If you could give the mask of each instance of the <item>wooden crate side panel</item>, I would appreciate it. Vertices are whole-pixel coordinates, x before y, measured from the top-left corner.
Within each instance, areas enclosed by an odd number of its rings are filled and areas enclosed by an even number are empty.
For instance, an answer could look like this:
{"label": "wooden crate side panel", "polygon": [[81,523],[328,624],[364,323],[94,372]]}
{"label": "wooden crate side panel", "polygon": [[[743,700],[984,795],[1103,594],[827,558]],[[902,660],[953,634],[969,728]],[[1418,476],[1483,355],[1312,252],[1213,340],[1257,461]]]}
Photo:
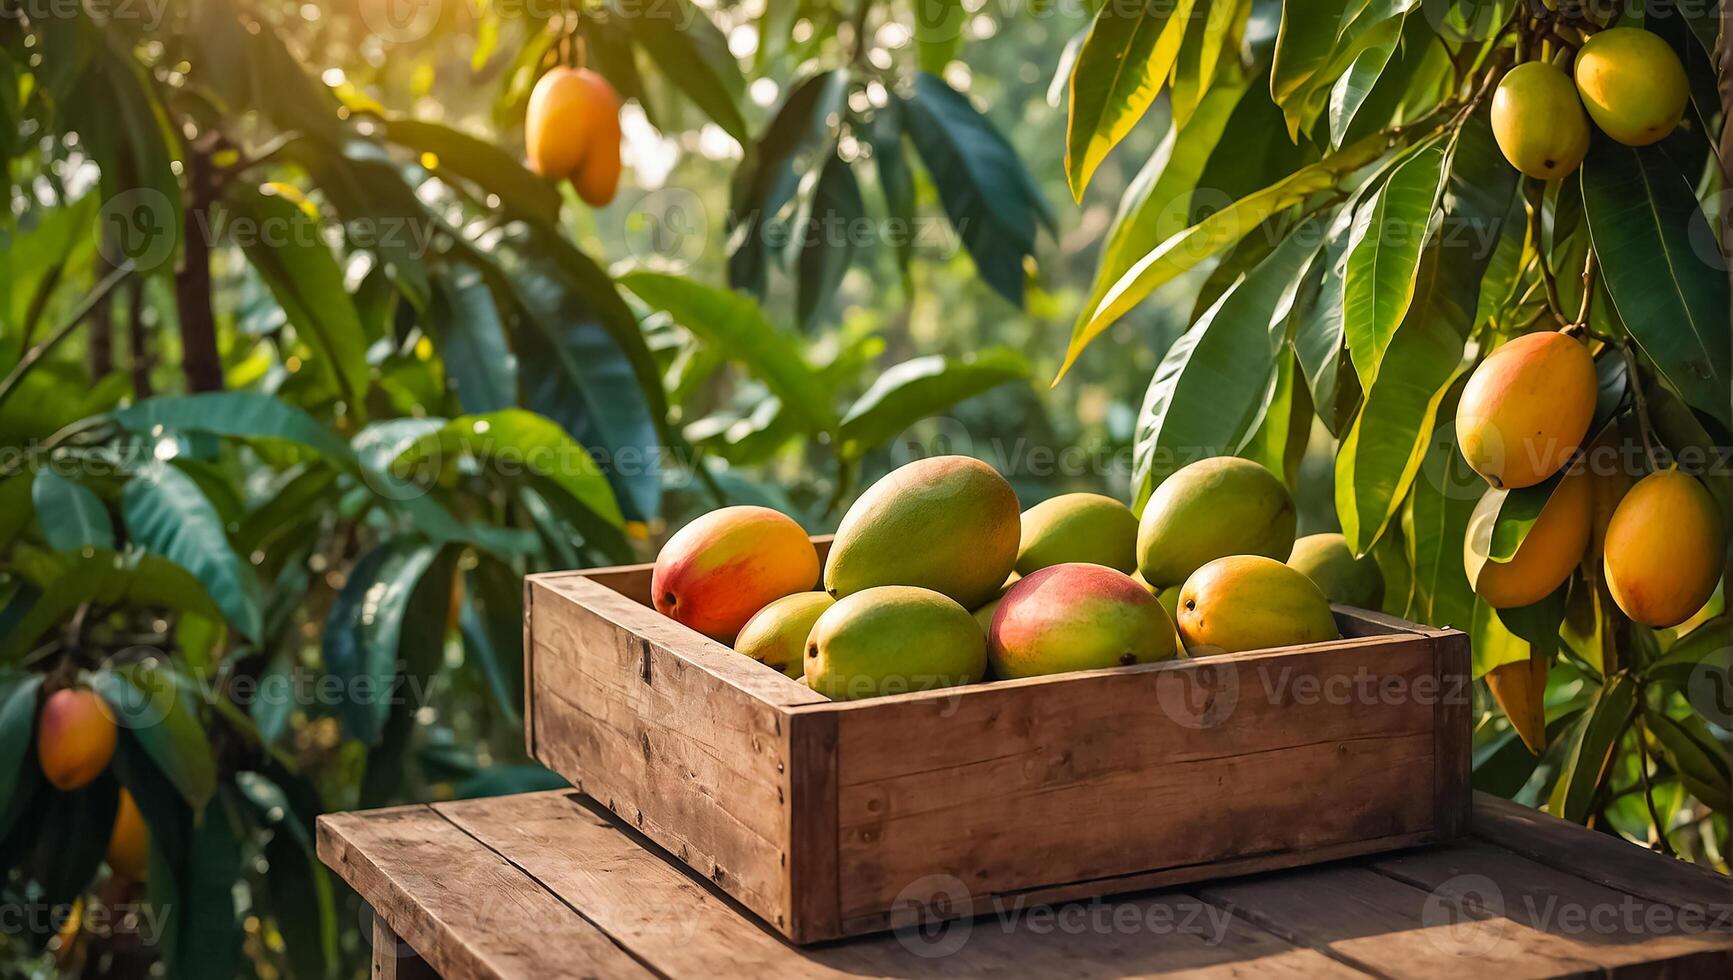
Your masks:
{"label": "wooden crate side panel", "polygon": [[581,582],[563,583],[572,594],[557,594],[537,580],[534,595],[530,660],[536,757],[770,921],[786,916],[789,903],[784,867],[788,857],[787,739],[783,710],[674,651],[648,624],[630,621],[636,613],[686,631],[604,588]]}
{"label": "wooden crate side panel", "polygon": [[854,706],[838,711],[839,871],[845,920],[878,914],[934,881],[960,880],[973,895],[988,895],[1262,855],[1292,855],[1370,840],[1430,835],[1434,819],[1434,706],[1427,696],[1435,664],[1431,639],[1411,636],[1366,639],[1272,656],[1242,656],[1064,678],[1040,685],[990,685],[938,699]]}
{"label": "wooden crate side panel", "polygon": [[1435,785],[1433,793],[1435,804],[1434,826],[1439,840],[1454,840],[1468,832],[1473,806],[1472,774],[1472,659],[1470,639],[1466,634],[1452,631],[1435,637],[1432,642],[1435,654],[1435,671],[1440,681],[1441,695],[1435,706]]}
{"label": "wooden crate side panel", "polygon": [[785,888],[792,904],[785,933],[796,942],[810,942],[833,938],[841,934],[838,833],[837,715],[833,712],[791,713],[788,719],[789,797],[788,817],[789,859],[784,869]]}

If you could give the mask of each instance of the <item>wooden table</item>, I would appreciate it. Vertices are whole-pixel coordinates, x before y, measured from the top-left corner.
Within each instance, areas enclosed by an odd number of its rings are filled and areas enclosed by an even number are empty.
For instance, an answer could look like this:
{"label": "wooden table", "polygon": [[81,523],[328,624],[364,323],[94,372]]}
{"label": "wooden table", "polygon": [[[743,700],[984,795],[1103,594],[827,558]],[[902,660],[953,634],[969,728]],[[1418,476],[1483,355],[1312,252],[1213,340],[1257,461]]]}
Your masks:
{"label": "wooden table", "polygon": [[324,816],[319,823],[319,854],[375,909],[375,980],[440,975],[450,978],[672,977],[1258,976],[1473,976],[1479,978],[1604,974],[1724,978],[1733,976],[1733,880],[1491,797],[1477,796],[1471,838],[1455,844],[1092,902],[976,909],[972,919],[809,948],[790,947],[704,880],[664,857],[652,843],[573,790]]}

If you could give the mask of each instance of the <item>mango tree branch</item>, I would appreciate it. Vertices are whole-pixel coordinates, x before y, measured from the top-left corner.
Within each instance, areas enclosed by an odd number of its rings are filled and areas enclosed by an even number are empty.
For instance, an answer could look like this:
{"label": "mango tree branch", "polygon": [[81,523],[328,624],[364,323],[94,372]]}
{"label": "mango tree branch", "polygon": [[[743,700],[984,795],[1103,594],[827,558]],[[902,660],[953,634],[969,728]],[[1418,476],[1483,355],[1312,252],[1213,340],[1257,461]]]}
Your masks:
{"label": "mango tree branch", "polygon": [[33,367],[49,354],[77,328],[102,302],[106,301],[112,291],[134,271],[132,259],[127,259],[103,278],[58,327],[39,343],[28,350],[0,383],[0,406],[14,393],[23,379]]}

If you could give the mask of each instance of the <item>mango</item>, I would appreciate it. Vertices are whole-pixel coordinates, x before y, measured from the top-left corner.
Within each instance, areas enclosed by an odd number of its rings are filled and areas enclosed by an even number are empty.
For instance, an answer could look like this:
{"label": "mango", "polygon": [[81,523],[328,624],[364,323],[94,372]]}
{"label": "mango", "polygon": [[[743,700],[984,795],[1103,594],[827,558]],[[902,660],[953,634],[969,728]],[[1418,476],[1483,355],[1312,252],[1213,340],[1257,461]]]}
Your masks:
{"label": "mango", "polygon": [[620,98],[604,77],[588,69],[561,67],[552,68],[538,80],[529,97],[525,122],[526,149],[530,169],[549,179],[570,179],[582,200],[595,207],[604,206],[614,198],[621,169]]}
{"label": "mango", "polygon": [[1455,425],[1459,448],[1468,464],[1496,489],[1515,489],[1539,484],[1562,468],[1583,441],[1595,410],[1597,381],[1593,359],[1584,345],[1560,332],[1544,331],[1520,336],[1497,348],[1474,370],[1461,395]]}
{"label": "mango", "polygon": [[972,615],[980,626],[985,637],[990,631],[992,621],[1002,601],[1003,596],[992,600],[973,611]]}
{"label": "mango", "polygon": [[1027,677],[1166,660],[1176,655],[1172,624],[1157,599],[1123,572],[1096,564],[1068,563],[1043,568],[1025,576],[1001,600],[988,637],[988,658],[995,677],[1005,678]]}
{"label": "mango", "polygon": [[38,721],[38,756],[43,773],[51,784],[63,791],[71,791],[87,785],[104,771],[113,755],[117,744],[117,730],[111,715],[99,696],[93,691],[67,688],[54,692],[44,701]]}
{"label": "mango", "polygon": [[1294,544],[1296,511],[1287,487],[1264,467],[1254,461],[1235,457],[1215,457],[1194,462],[1176,471],[1158,486],[1145,507],[1137,537],[1138,569],[1146,583],[1160,590],[1182,584],[1196,570],[1216,558],[1246,554],[1286,560]]}
{"label": "mango", "polygon": [[834,700],[849,700],[970,684],[980,681],[986,669],[986,640],[979,625],[966,609],[947,596],[928,589],[909,586],[879,586],[845,595],[819,617],[807,641],[805,670],[809,688]]}
{"label": "mango", "polygon": [[1712,495],[1697,479],[1675,468],[1650,474],[1635,484],[1619,504],[1607,529],[1603,566],[1606,584],[1617,606],[1633,621],[1657,628],[1671,628],[1686,621],[1699,611],[1713,594],[1725,563],[1725,529],[1723,517]]}
{"label": "mango", "polygon": [[1027,575],[1039,569],[1059,564],[1080,562],[1101,565],[1126,573],[1135,571],[1138,519],[1124,503],[1104,495],[1089,493],[1071,493],[1057,496],[1041,502],[1024,512],[1021,519],[1021,539],[1015,566],[1017,573]]}
{"label": "mango", "polygon": [[1216,559],[1199,568],[1186,581],[1178,597],[1178,628],[1190,656],[1261,649],[1338,639],[1339,631],[1324,593],[1306,575],[1275,559],[1257,555],[1237,555]]}
{"label": "mango", "polygon": [[1306,575],[1321,589],[1330,601],[1366,609],[1379,609],[1382,603],[1384,588],[1383,577],[1375,561],[1369,555],[1357,559],[1341,533],[1318,533],[1298,538],[1286,563]]}
{"label": "mango", "polygon": [[1508,491],[1488,490],[1471,514],[1464,542],[1464,564],[1466,576],[1477,594],[1495,609],[1522,607],[1546,598],[1567,580],[1586,552],[1592,520],[1593,494],[1591,483],[1583,473],[1572,471],[1559,482],[1510,560],[1503,562],[1489,560],[1493,528]]}
{"label": "mango", "polygon": [[868,488],[845,513],[840,523],[824,569],[825,588],[838,599],[873,587],[893,585],[921,587],[946,595],[968,610],[977,608],[997,595],[1015,564],[1021,531],[1018,501],[1008,482],[987,464],[965,456],[942,456],[920,460],[898,468]]}
{"label": "mango", "polygon": [[1579,472],[1589,482],[1591,497],[1591,516],[1589,542],[1585,559],[1598,568],[1604,555],[1606,535],[1613,513],[1633,484],[1627,465],[1623,445],[1615,428],[1593,443],[1573,465],[1573,472]]}
{"label": "mango", "polygon": [[804,669],[803,657],[807,639],[815,622],[836,601],[824,592],[801,592],[776,599],[754,614],[741,629],[735,641],[735,650],[791,677],[799,677]]}
{"label": "mango", "polygon": [[149,835],[147,827],[130,793],[123,788],[120,792],[118,807],[106,853],[106,861],[115,874],[139,882],[148,881],[149,861]]}
{"label": "mango", "polygon": [[755,613],[777,598],[813,589],[819,574],[818,556],[805,531],[794,520],[770,508],[744,505],[722,508],[696,519],[669,538],[660,551],[652,576],[652,599],[656,610],[710,637],[728,644]]}
{"label": "mango", "polygon": [[1577,90],[1588,112],[1602,131],[1618,142],[1635,146],[1652,144],[1668,136],[1682,119],[1689,94],[1685,69],[1671,47],[1657,35],[1639,28],[1621,27],[1602,31],[1591,36],[1575,55],[1574,73]]}
{"label": "mango", "polygon": [[1571,79],[1562,70],[1547,62],[1535,61],[1518,65],[1506,74],[1495,91],[1491,109],[1491,123],[1496,142],[1511,165],[1523,174],[1543,180],[1559,178],[1577,169],[1588,151],[1590,139],[1588,120]]}
{"label": "mango", "polygon": [[1181,591],[1181,587],[1175,587],[1164,590],[1156,591],[1152,590],[1167,616],[1172,627],[1177,655],[1182,658],[1186,656],[1183,638],[1179,634],[1177,624],[1179,595]]}

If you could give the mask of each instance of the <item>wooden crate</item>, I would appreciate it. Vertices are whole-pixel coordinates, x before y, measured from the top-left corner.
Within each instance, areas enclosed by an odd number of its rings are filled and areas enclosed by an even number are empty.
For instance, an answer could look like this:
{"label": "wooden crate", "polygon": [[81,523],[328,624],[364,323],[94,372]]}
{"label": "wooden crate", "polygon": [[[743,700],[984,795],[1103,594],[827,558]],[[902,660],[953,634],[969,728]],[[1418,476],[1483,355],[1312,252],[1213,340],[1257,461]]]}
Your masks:
{"label": "wooden crate", "polygon": [[1341,606],[1335,612],[1344,638],[1332,642],[837,703],[655,612],[649,605],[650,565],[529,576],[525,586],[526,722],[529,752],[712,881],[791,940],[804,943],[887,929],[923,916],[988,913],[997,907],[1073,899],[1292,866],[1451,839],[1464,834],[1470,807],[1470,654],[1466,636]]}

